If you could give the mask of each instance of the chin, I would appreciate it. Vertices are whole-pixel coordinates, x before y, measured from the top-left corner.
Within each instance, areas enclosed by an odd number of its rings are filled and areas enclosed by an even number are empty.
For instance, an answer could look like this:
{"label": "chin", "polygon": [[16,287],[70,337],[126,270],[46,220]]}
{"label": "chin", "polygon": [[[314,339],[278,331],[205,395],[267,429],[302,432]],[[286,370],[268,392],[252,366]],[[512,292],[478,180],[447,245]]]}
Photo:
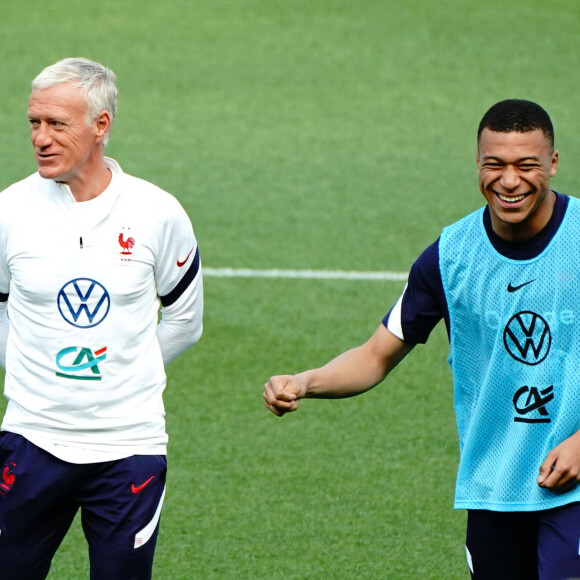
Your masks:
{"label": "chin", "polygon": [[39,167],[38,172],[41,177],[45,179],[51,179],[55,180],[59,178],[60,177],[62,173],[56,170],[50,168],[44,167],[46,168]]}

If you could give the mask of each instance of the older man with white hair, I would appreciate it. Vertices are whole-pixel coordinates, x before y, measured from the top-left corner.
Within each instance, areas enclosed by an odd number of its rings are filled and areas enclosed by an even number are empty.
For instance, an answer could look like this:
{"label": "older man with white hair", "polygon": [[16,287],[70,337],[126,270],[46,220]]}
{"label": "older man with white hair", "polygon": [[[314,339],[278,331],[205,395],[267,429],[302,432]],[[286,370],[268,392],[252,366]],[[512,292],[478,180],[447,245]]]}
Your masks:
{"label": "older man with white hair", "polygon": [[118,93],[113,72],[96,62],[71,57],[44,69],[33,82],[28,111],[32,144],[38,172],[0,193],[0,362],[6,371],[4,392],[8,402],[0,433],[0,567],[4,578],[35,580],[46,578],[53,557],[79,509],[88,544],[92,579],[122,580],[150,578],[165,488],[167,439],[162,395],[166,382],[164,366],[200,339],[202,329],[203,296],[200,258],[190,219],[175,197],[147,182],[125,174],[114,160],[105,157],[104,150],[116,112]]}

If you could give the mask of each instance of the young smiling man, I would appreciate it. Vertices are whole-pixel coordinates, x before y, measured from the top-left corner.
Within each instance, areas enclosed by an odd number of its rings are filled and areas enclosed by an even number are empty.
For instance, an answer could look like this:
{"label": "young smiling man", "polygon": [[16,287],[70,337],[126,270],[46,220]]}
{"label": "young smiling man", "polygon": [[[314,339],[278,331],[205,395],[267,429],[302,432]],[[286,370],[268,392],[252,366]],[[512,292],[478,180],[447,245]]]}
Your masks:
{"label": "young smiling man", "polygon": [[489,205],[493,231],[502,238],[512,242],[525,241],[544,228],[551,216],[556,197],[550,189],[550,178],[555,175],[558,163],[558,153],[553,146],[553,135],[546,135],[542,129],[535,129],[524,133],[516,132],[503,133],[494,131],[489,128],[483,128],[478,138],[478,147],[477,160],[480,188]]}
{"label": "young smiling man", "polygon": [[275,375],[264,386],[265,405],[278,416],[297,409],[301,398],[339,398],[360,394],[380,383],[416,344],[425,342],[435,325],[444,318],[449,338],[460,452],[454,507],[468,510],[466,554],[473,579],[498,580],[562,580],[580,576],[580,432],[580,331],[577,314],[580,262],[580,201],[550,190],[550,182],[559,164],[550,117],[539,105],[529,101],[512,99],[496,103],[482,118],[478,132],[477,165],[480,189],[488,205],[445,229],[439,239],[423,252],[412,268],[404,293],[367,343],[346,352],[321,367],[293,375]]}
{"label": "young smiling man", "polygon": [[79,509],[89,548],[91,578],[98,580],[150,580],[165,488],[167,438],[162,397],[166,382],[164,366],[201,338],[203,297],[201,269],[197,244],[189,217],[174,197],[150,183],[125,174],[116,162],[103,154],[118,105],[114,73],[97,62],[76,58],[63,60],[43,70],[33,82],[28,111],[31,139],[38,172],[0,193],[0,364],[6,369],[4,391],[8,402],[0,433],[0,565],[2,577],[18,580],[43,580],[48,574],[51,561]]}

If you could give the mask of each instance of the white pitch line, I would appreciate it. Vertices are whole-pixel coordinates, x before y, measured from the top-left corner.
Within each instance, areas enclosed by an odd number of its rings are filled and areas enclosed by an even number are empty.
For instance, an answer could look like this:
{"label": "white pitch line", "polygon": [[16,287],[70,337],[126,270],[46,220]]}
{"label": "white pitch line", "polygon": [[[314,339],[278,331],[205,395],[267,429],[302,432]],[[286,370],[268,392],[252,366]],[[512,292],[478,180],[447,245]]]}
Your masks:
{"label": "white pitch line", "polygon": [[326,279],[349,280],[375,280],[398,281],[406,281],[408,277],[408,273],[401,272],[377,271],[339,271],[317,270],[292,270],[270,269],[266,270],[250,269],[218,268],[203,268],[204,276],[226,278],[238,277],[249,278],[280,278],[303,279]]}

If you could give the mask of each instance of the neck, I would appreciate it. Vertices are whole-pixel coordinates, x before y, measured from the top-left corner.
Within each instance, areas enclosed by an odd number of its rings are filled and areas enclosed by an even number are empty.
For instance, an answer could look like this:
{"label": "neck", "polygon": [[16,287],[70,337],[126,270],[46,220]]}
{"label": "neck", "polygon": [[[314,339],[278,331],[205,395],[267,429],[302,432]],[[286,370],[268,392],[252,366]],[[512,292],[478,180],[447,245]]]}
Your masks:
{"label": "neck", "polygon": [[110,183],[112,178],[112,174],[110,170],[106,165],[102,156],[93,163],[87,166],[82,174],[77,175],[70,179],[64,179],[60,182],[67,184],[74,198],[78,202],[82,202],[89,201],[97,197],[106,190]]}
{"label": "neck", "polygon": [[500,237],[508,242],[519,243],[527,241],[540,232],[548,223],[553,213],[556,196],[553,191],[549,191],[545,201],[532,215],[528,216],[525,220],[517,222],[509,222],[501,220],[491,211],[491,222],[493,231]]}

